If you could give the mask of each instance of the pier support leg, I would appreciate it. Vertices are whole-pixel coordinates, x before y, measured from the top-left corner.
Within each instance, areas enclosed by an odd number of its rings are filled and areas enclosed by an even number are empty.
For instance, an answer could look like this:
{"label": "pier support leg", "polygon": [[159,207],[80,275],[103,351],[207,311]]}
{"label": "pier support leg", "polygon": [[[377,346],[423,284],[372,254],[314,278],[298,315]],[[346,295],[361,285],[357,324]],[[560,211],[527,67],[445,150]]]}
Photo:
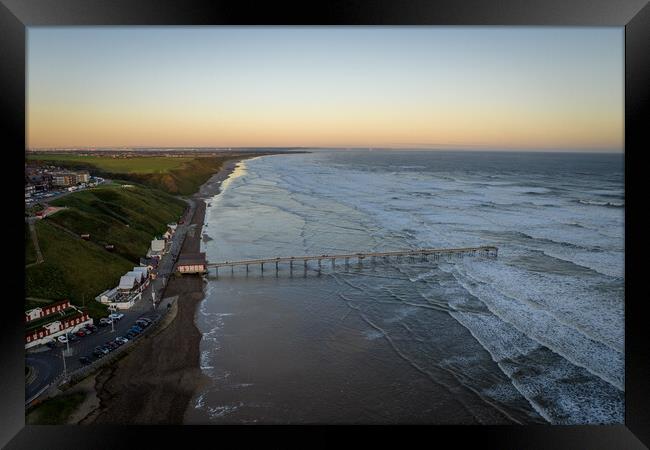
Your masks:
{"label": "pier support leg", "polygon": [[331,260],[332,269],[335,269],[335,260],[333,257]]}
{"label": "pier support leg", "polygon": [[261,263],[261,272],[265,271],[264,270],[264,263]]}

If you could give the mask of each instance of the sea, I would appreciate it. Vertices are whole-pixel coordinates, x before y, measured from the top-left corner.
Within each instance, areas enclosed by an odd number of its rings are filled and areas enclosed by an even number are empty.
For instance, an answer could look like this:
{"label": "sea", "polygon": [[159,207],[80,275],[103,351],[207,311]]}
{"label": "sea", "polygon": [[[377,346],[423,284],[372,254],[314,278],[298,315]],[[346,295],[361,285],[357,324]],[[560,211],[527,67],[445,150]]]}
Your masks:
{"label": "sea", "polygon": [[225,269],[207,276],[206,295],[194,317],[201,334],[201,368],[209,381],[193,397],[185,416],[185,423],[222,424],[373,424],[402,423],[435,424],[623,424],[624,417],[624,154],[314,149],[309,153],[263,156],[240,162],[217,195],[208,200],[202,246],[210,262],[273,257],[497,245],[498,258],[474,257],[432,259],[412,258],[343,261],[287,265]]}

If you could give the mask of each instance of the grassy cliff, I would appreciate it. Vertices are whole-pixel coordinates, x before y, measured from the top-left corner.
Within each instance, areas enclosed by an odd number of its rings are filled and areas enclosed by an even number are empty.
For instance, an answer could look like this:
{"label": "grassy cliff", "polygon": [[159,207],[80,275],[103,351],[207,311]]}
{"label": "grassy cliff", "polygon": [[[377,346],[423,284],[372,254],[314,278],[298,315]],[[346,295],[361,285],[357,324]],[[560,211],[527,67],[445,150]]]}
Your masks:
{"label": "grassy cliff", "polygon": [[[93,299],[101,292],[118,284],[120,276],[139,263],[139,258],[144,256],[153,237],[164,232],[167,223],[177,221],[186,206],[185,202],[161,191],[143,186],[124,187],[120,184],[111,184],[75,193],[52,202],[53,205],[67,208],[36,222],[38,240],[44,259],[43,263],[26,268],[26,296],[54,300],[69,299],[78,306],[85,304],[92,316],[96,317],[105,313],[105,308]],[[31,254],[31,240],[25,235],[26,254]],[[114,252],[106,251],[104,244],[114,244]],[[90,241],[82,240],[78,235],[90,233]]]}

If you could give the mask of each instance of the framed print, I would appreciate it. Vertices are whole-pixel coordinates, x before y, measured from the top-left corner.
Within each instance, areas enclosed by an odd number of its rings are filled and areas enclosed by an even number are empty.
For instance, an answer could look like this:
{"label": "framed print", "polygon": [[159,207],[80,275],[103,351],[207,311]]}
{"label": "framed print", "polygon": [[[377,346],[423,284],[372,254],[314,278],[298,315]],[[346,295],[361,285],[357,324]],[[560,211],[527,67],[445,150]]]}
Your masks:
{"label": "framed print", "polygon": [[[222,431],[288,429],[313,433],[316,425],[370,425],[377,436],[397,430],[445,437],[490,448],[643,448],[650,442],[647,400],[648,355],[643,334],[641,158],[646,142],[642,118],[647,105],[649,7],[644,1],[606,2],[332,2],[296,8],[228,2],[2,1],[2,93],[8,172],[23,175],[24,202],[15,191],[18,181],[8,177],[8,217],[22,216],[23,235],[24,278],[8,277],[4,359],[3,446],[60,448],[99,442],[109,448],[218,436]],[[7,241],[13,244],[18,220],[8,219]]]}

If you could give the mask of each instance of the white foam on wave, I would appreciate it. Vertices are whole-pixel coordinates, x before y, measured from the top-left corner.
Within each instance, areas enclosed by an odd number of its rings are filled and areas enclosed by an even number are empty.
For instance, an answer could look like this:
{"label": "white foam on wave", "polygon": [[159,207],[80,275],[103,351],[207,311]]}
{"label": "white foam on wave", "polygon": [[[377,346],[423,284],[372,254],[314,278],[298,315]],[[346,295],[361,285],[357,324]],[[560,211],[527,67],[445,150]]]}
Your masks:
{"label": "white foam on wave", "polygon": [[[502,286],[498,289],[493,288],[497,284],[494,280],[474,278],[455,266],[452,273],[465,289],[484,302],[490,311],[501,320],[509,324],[530,338],[559,354],[573,364],[584,368],[621,390],[624,390],[624,353],[613,349],[597,339],[597,337],[589,334],[587,329],[580,329],[543,303],[523,299],[514,295],[508,295],[515,291]],[[517,284],[513,283],[511,289]]]}

